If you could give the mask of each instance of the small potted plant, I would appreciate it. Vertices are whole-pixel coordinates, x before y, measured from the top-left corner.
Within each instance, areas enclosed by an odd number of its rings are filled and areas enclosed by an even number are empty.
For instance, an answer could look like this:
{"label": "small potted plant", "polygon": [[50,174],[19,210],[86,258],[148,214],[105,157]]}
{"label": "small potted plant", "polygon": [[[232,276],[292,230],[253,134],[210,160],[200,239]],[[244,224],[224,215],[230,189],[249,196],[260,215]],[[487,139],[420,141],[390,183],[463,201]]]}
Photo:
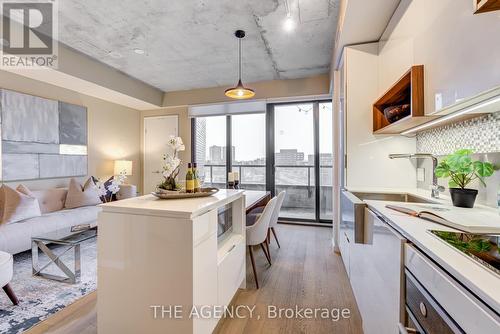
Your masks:
{"label": "small potted plant", "polygon": [[451,197],[454,206],[469,208],[473,207],[478,191],[479,190],[466,188],[471,182],[477,179],[485,186],[484,178],[491,176],[494,172],[494,166],[489,162],[473,161],[471,157],[473,151],[469,149],[461,149],[443,159],[438,165],[435,171],[436,176],[440,178],[450,178],[449,183]]}

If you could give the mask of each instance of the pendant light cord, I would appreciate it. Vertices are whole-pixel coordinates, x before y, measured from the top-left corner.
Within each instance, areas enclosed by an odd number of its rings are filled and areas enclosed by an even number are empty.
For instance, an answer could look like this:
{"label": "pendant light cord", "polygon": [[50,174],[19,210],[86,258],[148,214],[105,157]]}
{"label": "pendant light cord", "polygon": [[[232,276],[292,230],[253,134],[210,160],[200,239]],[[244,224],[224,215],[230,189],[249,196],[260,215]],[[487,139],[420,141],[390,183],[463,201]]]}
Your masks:
{"label": "pendant light cord", "polygon": [[242,63],[241,58],[241,38],[237,39],[239,40],[239,79],[241,82],[241,71],[242,73],[241,66],[241,61]]}

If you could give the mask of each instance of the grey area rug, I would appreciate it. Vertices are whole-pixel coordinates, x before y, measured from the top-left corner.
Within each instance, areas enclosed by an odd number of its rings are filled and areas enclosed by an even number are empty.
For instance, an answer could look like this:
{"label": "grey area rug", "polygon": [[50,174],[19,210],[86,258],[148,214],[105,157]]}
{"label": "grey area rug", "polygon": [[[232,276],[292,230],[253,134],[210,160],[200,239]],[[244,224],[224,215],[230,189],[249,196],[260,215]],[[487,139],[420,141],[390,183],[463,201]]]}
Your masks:
{"label": "grey area rug", "polygon": [[[91,239],[81,244],[81,283],[73,284],[62,283],[40,277],[32,277],[31,251],[18,254],[14,256],[14,274],[11,285],[20,301],[19,305],[13,306],[2,290],[0,290],[0,333],[21,333],[40,322],[89,293],[96,290],[97,286],[97,239]],[[72,270],[74,269],[74,253],[72,249],[61,257],[64,263]],[[64,276],[60,270],[52,263],[44,272]],[[65,250],[67,246],[49,246],[58,255]],[[43,253],[39,252],[39,261],[41,267],[49,261]]]}

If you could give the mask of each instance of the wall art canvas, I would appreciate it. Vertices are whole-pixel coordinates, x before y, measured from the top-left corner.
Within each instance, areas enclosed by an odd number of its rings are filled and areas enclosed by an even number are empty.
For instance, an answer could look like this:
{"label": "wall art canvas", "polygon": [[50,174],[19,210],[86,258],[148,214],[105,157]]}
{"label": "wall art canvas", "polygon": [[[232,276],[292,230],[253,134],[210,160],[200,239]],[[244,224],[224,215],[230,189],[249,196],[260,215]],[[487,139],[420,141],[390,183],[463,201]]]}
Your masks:
{"label": "wall art canvas", "polygon": [[2,145],[1,146],[1,180],[5,182],[12,181],[79,176],[87,176],[87,109],[82,106],[67,103],[38,97],[9,90],[0,89],[0,116]]}

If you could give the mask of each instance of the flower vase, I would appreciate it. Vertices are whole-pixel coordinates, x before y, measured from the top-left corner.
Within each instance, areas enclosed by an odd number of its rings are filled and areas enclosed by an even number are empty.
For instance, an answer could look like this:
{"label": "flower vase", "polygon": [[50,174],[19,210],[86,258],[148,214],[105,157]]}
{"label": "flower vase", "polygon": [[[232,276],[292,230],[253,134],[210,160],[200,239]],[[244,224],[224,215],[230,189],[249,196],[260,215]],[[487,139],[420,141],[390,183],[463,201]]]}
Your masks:
{"label": "flower vase", "polygon": [[171,177],[169,177],[165,179],[165,180],[160,186],[159,184],[159,188],[166,190],[174,191],[177,190],[177,186],[176,183],[175,178]]}

